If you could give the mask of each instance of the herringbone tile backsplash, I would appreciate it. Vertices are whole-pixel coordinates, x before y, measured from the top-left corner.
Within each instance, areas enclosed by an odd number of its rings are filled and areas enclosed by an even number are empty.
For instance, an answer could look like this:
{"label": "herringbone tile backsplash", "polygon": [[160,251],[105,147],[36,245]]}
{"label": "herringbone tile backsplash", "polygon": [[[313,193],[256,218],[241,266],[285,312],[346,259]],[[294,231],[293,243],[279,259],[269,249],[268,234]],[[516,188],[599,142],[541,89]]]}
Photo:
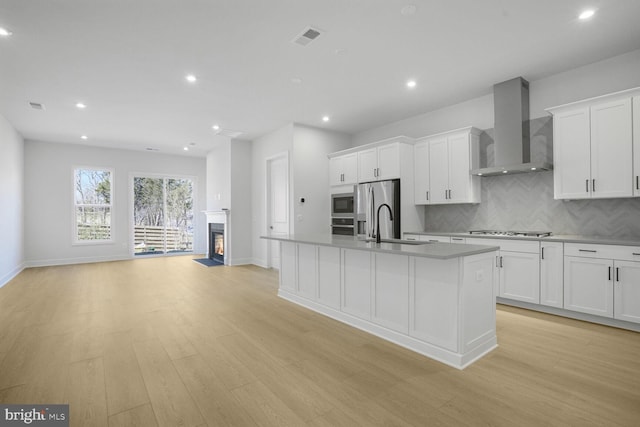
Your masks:
{"label": "herringbone tile backsplash", "polygon": [[533,231],[551,231],[555,234],[577,234],[595,236],[626,237],[640,237],[640,198],[622,199],[602,199],[569,201],[553,200],[553,171],[505,176],[487,177],[482,179],[482,200],[480,204],[441,205],[427,206],[425,210],[425,227],[427,231],[460,232],[478,229],[524,230]]}
{"label": "herringbone tile backsplash", "polygon": [[[618,199],[603,199],[568,201],[553,200],[553,171],[482,178],[481,204],[437,205],[425,207],[425,227],[426,231],[461,232],[477,229],[519,230],[530,231],[551,231],[555,234],[576,234],[594,236],[621,237],[640,237],[640,198]],[[532,160],[539,161],[543,160],[552,161],[552,127],[550,117],[531,120],[531,142]],[[481,165],[492,165],[493,157],[491,139],[493,129],[488,129],[481,137]]]}

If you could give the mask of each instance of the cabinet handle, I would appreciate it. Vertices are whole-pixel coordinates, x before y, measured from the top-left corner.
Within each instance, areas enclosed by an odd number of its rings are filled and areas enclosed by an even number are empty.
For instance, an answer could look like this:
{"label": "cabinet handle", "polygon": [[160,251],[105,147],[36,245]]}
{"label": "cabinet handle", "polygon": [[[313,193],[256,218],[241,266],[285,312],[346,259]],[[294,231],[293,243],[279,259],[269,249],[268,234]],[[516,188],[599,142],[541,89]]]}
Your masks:
{"label": "cabinet handle", "polygon": [[445,199],[448,199],[448,194],[446,189],[445,192]]}
{"label": "cabinet handle", "polygon": [[594,178],[592,181],[592,192],[595,192],[596,191],[595,180]]}
{"label": "cabinet handle", "polygon": [[542,247],[541,250],[541,259],[544,260],[544,247]]}
{"label": "cabinet handle", "polygon": [[619,279],[619,267],[616,267],[616,280],[617,282],[621,281]]}
{"label": "cabinet handle", "polygon": [[640,190],[640,176],[636,176],[636,190]]}
{"label": "cabinet handle", "polygon": [[427,240],[430,242],[439,242],[439,240],[431,239],[432,240]]}
{"label": "cabinet handle", "polygon": [[587,178],[585,181],[586,189],[587,194],[589,191],[589,181]]}
{"label": "cabinet handle", "polygon": [[429,200],[429,191],[426,191],[426,200]]}
{"label": "cabinet handle", "polygon": [[609,266],[608,269],[608,280],[611,281],[611,268],[613,268]]}
{"label": "cabinet handle", "polygon": [[378,178],[380,175],[379,168],[376,168],[377,176]]}
{"label": "cabinet handle", "polygon": [[503,256],[500,256],[500,268],[504,267],[503,266]]}
{"label": "cabinet handle", "polygon": [[632,255],[639,256],[640,256],[640,253],[632,253]]}
{"label": "cabinet handle", "polygon": [[579,252],[583,252],[594,253],[598,252],[595,250],[589,250],[579,249]]}

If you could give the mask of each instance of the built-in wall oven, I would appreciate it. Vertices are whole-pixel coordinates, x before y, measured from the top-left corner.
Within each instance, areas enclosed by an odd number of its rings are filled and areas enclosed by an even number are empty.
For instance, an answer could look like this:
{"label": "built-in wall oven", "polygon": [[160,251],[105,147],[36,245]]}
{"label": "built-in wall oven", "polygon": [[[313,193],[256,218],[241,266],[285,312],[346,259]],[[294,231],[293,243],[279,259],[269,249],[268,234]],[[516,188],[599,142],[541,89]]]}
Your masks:
{"label": "built-in wall oven", "polygon": [[354,193],[338,193],[331,195],[331,224],[332,234],[337,235],[354,235],[355,231],[354,224],[355,224],[354,215]]}

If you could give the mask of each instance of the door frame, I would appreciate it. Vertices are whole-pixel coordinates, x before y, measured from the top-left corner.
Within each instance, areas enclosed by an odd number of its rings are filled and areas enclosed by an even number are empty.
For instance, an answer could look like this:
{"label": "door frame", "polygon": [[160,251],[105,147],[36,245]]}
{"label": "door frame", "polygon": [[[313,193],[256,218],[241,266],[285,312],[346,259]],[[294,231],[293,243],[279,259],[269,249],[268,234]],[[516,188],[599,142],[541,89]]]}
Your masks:
{"label": "door frame", "polygon": [[[287,217],[287,224],[288,232],[291,233],[290,191],[290,162],[289,151],[284,151],[265,158],[265,188],[264,186],[265,194],[265,211],[263,227],[264,235],[271,236],[271,231],[270,227],[271,219],[271,166],[274,161],[285,159],[287,180],[286,181],[286,199],[287,205],[286,209]],[[268,240],[266,246],[266,264],[267,268],[273,268],[273,245],[271,240]]]}

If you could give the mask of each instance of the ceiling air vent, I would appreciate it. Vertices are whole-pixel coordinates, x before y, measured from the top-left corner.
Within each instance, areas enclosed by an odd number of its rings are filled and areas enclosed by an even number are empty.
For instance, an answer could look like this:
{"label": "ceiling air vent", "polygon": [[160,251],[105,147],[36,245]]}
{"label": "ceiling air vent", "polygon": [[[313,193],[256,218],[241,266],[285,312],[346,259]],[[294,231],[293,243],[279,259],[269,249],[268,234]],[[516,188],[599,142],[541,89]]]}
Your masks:
{"label": "ceiling air vent", "polygon": [[323,31],[313,27],[307,27],[297,36],[291,41],[294,43],[302,46],[306,46],[319,37],[323,32]]}
{"label": "ceiling air vent", "polygon": [[29,102],[30,107],[37,110],[45,110],[45,106],[43,104],[34,102]]}
{"label": "ceiling air vent", "polygon": [[231,138],[238,138],[243,133],[239,131],[235,131],[227,129],[220,128],[214,132],[214,134]]}

